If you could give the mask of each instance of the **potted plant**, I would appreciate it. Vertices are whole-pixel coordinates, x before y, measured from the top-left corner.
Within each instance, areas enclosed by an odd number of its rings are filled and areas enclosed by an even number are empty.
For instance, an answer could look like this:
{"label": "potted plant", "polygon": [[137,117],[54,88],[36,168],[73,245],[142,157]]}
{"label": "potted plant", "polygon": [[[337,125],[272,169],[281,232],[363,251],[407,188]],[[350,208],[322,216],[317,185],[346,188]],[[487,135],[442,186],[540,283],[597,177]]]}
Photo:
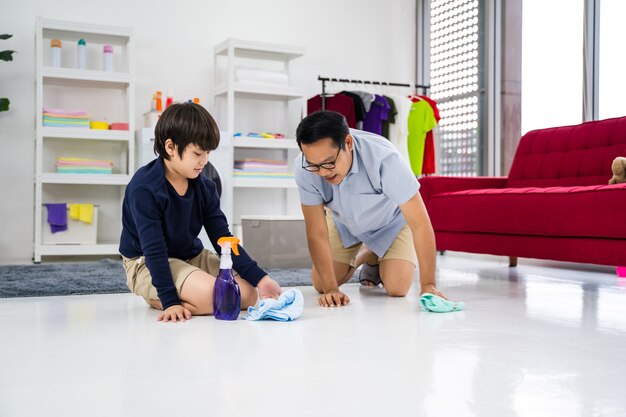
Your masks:
{"label": "potted plant", "polygon": [[[0,60],[7,61],[12,61],[13,59],[12,54],[16,51],[10,50],[6,50],[4,51],[0,51]],[[0,98],[0,111],[8,111],[9,109],[10,102],[8,98]],[[1,40],[11,39],[12,35],[4,34],[0,36]]]}

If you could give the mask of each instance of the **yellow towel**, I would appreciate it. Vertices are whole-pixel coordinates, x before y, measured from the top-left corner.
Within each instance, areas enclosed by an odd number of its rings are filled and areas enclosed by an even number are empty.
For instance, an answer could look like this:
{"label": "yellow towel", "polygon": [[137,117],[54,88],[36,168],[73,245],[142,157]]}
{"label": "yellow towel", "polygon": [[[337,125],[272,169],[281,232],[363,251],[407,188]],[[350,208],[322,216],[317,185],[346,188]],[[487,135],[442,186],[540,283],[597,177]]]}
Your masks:
{"label": "yellow towel", "polygon": [[94,204],[69,204],[70,218],[74,220],[78,220],[84,222],[88,224],[92,224],[93,218]]}
{"label": "yellow towel", "polygon": [[80,207],[80,205],[78,204],[69,204],[69,211],[70,219],[77,220],[79,219]]}

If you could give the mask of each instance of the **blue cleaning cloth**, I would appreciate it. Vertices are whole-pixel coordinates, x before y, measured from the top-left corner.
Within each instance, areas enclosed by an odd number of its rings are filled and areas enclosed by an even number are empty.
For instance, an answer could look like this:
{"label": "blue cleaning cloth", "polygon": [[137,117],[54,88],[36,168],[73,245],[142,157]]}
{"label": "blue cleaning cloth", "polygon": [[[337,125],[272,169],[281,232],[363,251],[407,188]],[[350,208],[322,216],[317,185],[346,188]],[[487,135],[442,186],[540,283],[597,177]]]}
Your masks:
{"label": "blue cleaning cloth", "polygon": [[55,233],[67,230],[68,229],[67,222],[67,203],[57,203],[55,204],[49,203],[44,205],[46,206],[48,211],[48,216],[47,220],[50,225],[52,233]]}
{"label": "blue cleaning cloth", "polygon": [[258,306],[252,306],[248,308],[248,316],[244,319],[251,321],[264,320],[269,319],[279,321],[289,321],[294,320],[301,316],[303,308],[303,296],[300,290],[294,289],[289,289],[281,294],[276,300],[271,298],[261,300]]}
{"label": "blue cleaning cloth", "polygon": [[439,313],[443,313],[463,310],[466,304],[462,302],[453,302],[445,299],[439,296],[429,293],[425,293],[421,296],[420,301],[422,311],[426,311]]}

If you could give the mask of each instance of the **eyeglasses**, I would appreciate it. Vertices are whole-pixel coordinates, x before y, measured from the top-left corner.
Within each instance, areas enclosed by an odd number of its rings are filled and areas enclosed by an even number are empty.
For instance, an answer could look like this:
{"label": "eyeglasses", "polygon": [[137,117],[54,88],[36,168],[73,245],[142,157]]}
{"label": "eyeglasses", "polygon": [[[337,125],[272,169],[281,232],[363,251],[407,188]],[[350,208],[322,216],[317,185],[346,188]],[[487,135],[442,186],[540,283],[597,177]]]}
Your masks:
{"label": "eyeglasses", "polygon": [[342,143],[339,147],[339,149],[335,158],[333,161],[320,164],[309,164],[305,166],[304,163],[305,159],[303,155],[302,162],[302,168],[310,172],[316,172],[323,168],[323,169],[330,170],[335,169],[336,165],[336,162],[344,144]]}

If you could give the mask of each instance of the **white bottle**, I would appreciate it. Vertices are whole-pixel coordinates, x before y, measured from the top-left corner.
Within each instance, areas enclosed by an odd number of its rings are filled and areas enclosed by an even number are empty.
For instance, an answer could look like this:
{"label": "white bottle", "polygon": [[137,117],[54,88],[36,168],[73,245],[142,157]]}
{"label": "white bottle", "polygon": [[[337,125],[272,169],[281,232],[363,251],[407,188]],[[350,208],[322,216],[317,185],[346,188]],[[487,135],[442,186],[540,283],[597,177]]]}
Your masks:
{"label": "white bottle", "polygon": [[106,71],[113,71],[113,47],[110,45],[104,45],[103,50],[103,70]]}
{"label": "white bottle", "polygon": [[61,48],[62,44],[60,40],[58,39],[52,39],[50,45],[51,49],[50,62],[50,66],[55,67],[61,67]]}
{"label": "white bottle", "polygon": [[77,68],[82,70],[86,69],[86,43],[84,39],[80,39],[78,42],[77,49]]}

